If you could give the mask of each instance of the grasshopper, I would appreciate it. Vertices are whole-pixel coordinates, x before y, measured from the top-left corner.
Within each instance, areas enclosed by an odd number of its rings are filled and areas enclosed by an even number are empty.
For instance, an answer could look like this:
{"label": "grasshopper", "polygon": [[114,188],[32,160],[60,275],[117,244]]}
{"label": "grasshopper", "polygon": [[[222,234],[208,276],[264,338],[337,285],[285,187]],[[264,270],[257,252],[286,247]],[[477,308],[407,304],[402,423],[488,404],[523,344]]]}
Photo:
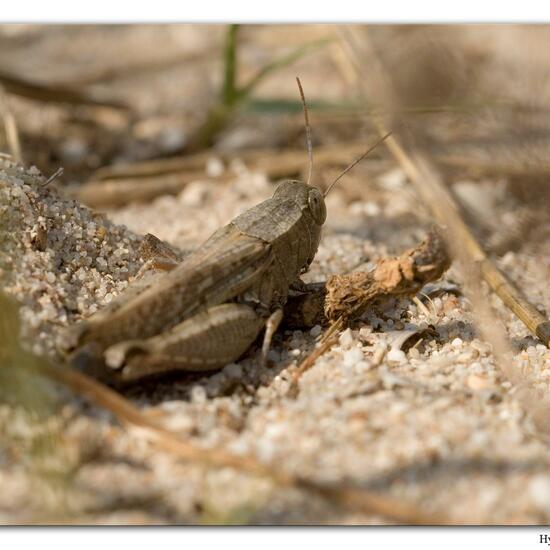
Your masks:
{"label": "grasshopper", "polygon": [[284,306],[291,290],[303,290],[307,287],[299,277],[308,269],[316,254],[327,213],[324,197],[341,177],[380,143],[386,136],[370,148],[335,179],[324,194],[311,183],[313,159],[308,112],[301,83],[297,78],[305,115],[309,168],[307,183],[287,179],[278,185],[272,197],[244,212],[216,232],[194,252],[179,262],[150,235],[149,241],[154,251],[148,263],[164,269],[132,285],[105,308],[70,328],[66,334],[64,348],[72,355],[71,362],[80,367],[90,364],[90,358],[98,358],[102,365],[101,376],[109,381],[128,382],[174,370],[203,371],[218,369],[242,356],[265,328],[260,359],[265,362],[272,337],[283,317]]}

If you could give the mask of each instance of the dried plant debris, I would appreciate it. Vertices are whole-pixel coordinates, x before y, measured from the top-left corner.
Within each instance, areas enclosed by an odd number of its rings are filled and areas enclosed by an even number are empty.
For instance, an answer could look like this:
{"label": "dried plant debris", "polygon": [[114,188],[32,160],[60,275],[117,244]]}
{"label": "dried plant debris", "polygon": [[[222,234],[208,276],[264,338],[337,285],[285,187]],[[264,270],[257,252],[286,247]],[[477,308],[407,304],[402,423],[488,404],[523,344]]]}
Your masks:
{"label": "dried plant debris", "polygon": [[335,320],[341,317],[349,320],[361,316],[373,303],[390,296],[414,295],[426,284],[440,278],[450,266],[450,259],[443,240],[438,234],[436,230],[432,229],[425,241],[415,248],[408,250],[400,256],[395,258],[385,258],[379,261],[375,268],[369,272],[358,271],[348,275],[334,275],[326,283],[327,294],[325,302],[325,312],[328,319]]}
{"label": "dried plant debris", "polygon": [[381,258],[370,271],[357,271],[347,274],[331,275],[325,283],[312,283],[307,286],[306,292],[291,294],[285,312],[285,325],[290,328],[312,327],[340,320],[339,327],[359,318],[371,308],[396,297],[413,296],[429,283],[439,280],[450,266],[450,259],[443,240],[434,227],[421,244],[406,251],[398,257]]}

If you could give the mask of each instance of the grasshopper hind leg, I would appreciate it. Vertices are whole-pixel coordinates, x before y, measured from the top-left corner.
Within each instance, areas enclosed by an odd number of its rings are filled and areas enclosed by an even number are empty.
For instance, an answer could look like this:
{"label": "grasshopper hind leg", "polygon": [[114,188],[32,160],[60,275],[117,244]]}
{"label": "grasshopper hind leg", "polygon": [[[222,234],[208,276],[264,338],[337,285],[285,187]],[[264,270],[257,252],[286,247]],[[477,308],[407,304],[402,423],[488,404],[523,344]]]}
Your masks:
{"label": "grasshopper hind leg", "polygon": [[212,307],[178,324],[166,333],[144,340],[134,340],[122,342],[109,347],[105,352],[105,360],[108,366],[115,371],[121,380],[129,382],[150,376],[177,370],[192,371],[206,371],[218,369],[238,359],[252,344],[265,324],[265,320],[247,305],[231,303]]}

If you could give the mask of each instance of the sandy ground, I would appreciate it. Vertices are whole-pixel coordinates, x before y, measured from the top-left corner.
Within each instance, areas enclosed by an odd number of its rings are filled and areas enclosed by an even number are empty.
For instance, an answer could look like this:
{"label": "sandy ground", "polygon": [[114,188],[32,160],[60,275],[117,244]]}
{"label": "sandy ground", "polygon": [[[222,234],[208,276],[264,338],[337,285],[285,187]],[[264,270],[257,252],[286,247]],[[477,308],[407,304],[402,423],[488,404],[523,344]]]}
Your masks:
{"label": "sandy ground", "polygon": [[[276,463],[313,479],[334,482],[345,480],[416,503],[429,511],[443,510],[455,521],[546,523],[550,514],[550,465],[547,447],[534,436],[532,424],[514,396],[514,389],[495,366],[490,347],[479,339],[452,268],[444,280],[428,289],[422,309],[409,300],[393,301],[342,333],[338,343],[301,378],[298,398],[288,396],[289,380],[298,363],[312,350],[320,329],[279,333],[275,339],[268,367],[259,368],[257,346],[239,362],[211,375],[184,375],[130,389],[126,395],[150,414],[161,414],[165,424],[185,438],[205,447],[220,445],[234,453],[251,453],[266,463]],[[21,301],[25,336],[34,350],[55,354],[53,343],[61,327],[95,311],[119,293],[141,265],[137,253],[141,233],[150,232],[184,250],[192,248],[245,208],[271,195],[273,186],[261,175],[243,169],[228,186],[206,180],[191,185],[177,197],[161,197],[149,205],[136,205],[108,213],[109,220],[58,196],[57,192],[5,163],[0,186],[3,224],[9,236],[2,262],[8,276],[6,290]],[[183,463],[149,446],[136,430],[120,431],[102,414],[71,399],[54,422],[63,424],[58,453],[60,461],[78,464],[62,492],[50,490],[37,499],[30,460],[13,460],[15,442],[31,429],[23,413],[2,407],[3,432],[9,435],[2,459],[2,484],[12,489],[3,493],[1,506],[3,523],[55,517],[62,521],[102,523],[235,523],[377,523],[385,520],[348,512],[300,492],[279,490],[268,483],[227,469],[218,471]],[[307,280],[321,280],[328,274],[367,266],[389,253],[381,237],[368,239],[369,231],[383,220],[389,224],[415,208],[413,195],[404,192],[405,180],[395,171],[371,183],[378,201],[355,201],[350,208],[340,190],[328,199],[329,216],[320,249]],[[550,352],[529,335],[525,328],[495,301],[497,315],[507,328],[516,350],[515,362],[535,374],[541,388],[546,388],[550,370]],[[544,244],[533,250],[506,254],[501,263],[520,284],[527,282],[531,298],[546,309],[550,304],[541,266],[548,268]],[[404,354],[394,342],[407,330],[423,329],[432,324],[436,331]],[[402,241],[402,250],[424,234],[419,222],[392,235]],[[380,348],[389,351],[380,365],[373,360]],[[44,241],[37,240],[38,227],[45,228]],[[386,200],[397,195],[402,201]]]}

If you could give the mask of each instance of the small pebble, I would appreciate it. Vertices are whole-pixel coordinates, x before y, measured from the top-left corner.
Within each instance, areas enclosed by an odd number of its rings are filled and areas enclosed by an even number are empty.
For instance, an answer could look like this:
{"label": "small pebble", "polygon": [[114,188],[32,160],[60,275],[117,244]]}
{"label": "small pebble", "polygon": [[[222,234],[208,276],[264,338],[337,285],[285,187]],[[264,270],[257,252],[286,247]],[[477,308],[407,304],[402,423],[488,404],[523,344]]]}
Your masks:
{"label": "small pebble", "polygon": [[268,360],[275,362],[277,362],[281,360],[281,355],[278,351],[274,349],[270,349],[268,352],[267,357]]}
{"label": "small pebble", "polygon": [[356,362],[354,366],[354,372],[357,374],[362,374],[366,372],[371,369],[372,365],[368,362],[363,360],[359,360],[361,361]]}
{"label": "small pebble", "polygon": [[349,328],[344,331],[341,334],[339,338],[339,342],[342,347],[349,347],[353,344],[354,340],[353,335],[351,329],[350,330]]}
{"label": "small pebble", "polygon": [[210,157],[207,162],[206,167],[206,172],[208,176],[215,177],[220,177],[223,173],[225,168],[223,163],[221,159],[217,157]]}
{"label": "small pebble", "polygon": [[322,330],[321,326],[319,325],[315,325],[310,331],[310,335],[314,337],[316,337],[320,335]]}
{"label": "small pebble", "polygon": [[469,388],[475,391],[480,391],[490,388],[491,384],[487,378],[483,376],[481,376],[474,374],[470,374],[467,379],[467,384]]}
{"label": "small pebble", "polygon": [[351,367],[363,359],[363,352],[359,348],[355,347],[345,352],[343,356],[343,365],[346,367]]}
{"label": "small pebble", "polygon": [[539,508],[544,511],[550,510],[550,476],[542,474],[534,477],[529,483],[528,490],[530,496],[534,504]]}
{"label": "small pebble", "polygon": [[232,363],[225,366],[222,371],[225,375],[233,379],[238,379],[242,377],[243,371],[242,366],[234,363]]}
{"label": "small pebble", "polygon": [[197,385],[196,385],[192,387],[191,392],[191,400],[196,404],[202,404],[206,402],[207,395],[204,387]]}
{"label": "small pebble", "polygon": [[462,339],[457,337],[453,341],[452,339],[451,345],[454,349],[458,349],[462,348],[463,344],[463,343]]}
{"label": "small pebble", "polygon": [[69,138],[62,143],[60,147],[59,153],[63,160],[68,163],[72,163],[81,162],[84,158],[88,152],[88,147],[86,143],[82,139],[76,138]]}
{"label": "small pebble", "polygon": [[484,372],[484,369],[480,362],[475,362],[470,364],[469,369],[472,373],[479,374]]}
{"label": "small pebble", "polygon": [[371,327],[369,326],[365,326],[367,327],[362,327],[359,331],[359,337],[362,339],[366,340],[371,336],[372,332],[373,332]]}
{"label": "small pebble", "polygon": [[387,355],[387,357],[388,361],[400,363],[405,361],[406,357],[405,353],[401,350],[394,349],[390,349]]}
{"label": "small pebble", "polygon": [[371,201],[364,203],[364,211],[367,216],[377,216],[380,214],[381,210],[380,206],[376,203]]}

